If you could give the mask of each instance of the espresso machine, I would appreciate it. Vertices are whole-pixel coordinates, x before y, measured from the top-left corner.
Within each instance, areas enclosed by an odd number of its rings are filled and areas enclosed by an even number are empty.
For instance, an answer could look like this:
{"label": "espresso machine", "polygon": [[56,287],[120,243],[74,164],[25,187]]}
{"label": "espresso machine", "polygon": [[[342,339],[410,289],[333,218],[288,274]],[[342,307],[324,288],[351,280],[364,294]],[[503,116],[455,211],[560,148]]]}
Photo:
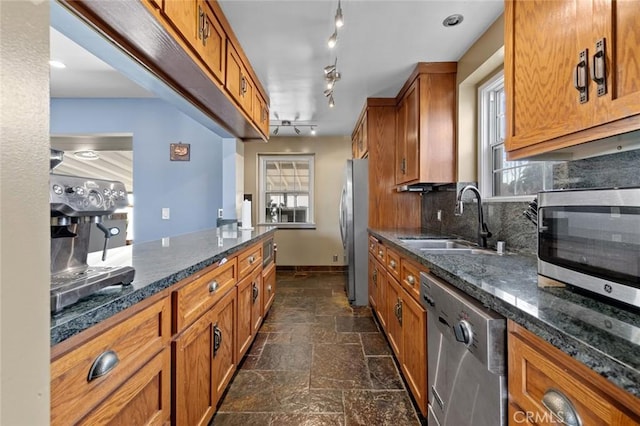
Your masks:
{"label": "espresso machine", "polygon": [[[117,228],[109,229],[102,224],[103,220],[116,210],[128,206],[126,188],[121,182],[55,174],[50,172],[51,250],[51,312],[56,312],[105,287],[120,284],[129,284],[133,281],[135,270],[129,266],[116,267],[102,266],[88,266],[87,260],[90,233],[93,223],[104,233],[105,239],[102,260],[106,260],[109,238],[119,232]],[[52,151],[51,162],[51,171],[62,159],[62,153]]]}

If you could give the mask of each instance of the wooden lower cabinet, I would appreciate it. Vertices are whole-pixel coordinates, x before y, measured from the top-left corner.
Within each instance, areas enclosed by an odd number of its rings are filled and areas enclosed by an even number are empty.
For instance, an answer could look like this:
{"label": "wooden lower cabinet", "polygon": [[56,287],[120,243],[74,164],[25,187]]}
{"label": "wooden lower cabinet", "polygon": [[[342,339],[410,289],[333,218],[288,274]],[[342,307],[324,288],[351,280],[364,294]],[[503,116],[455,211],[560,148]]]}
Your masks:
{"label": "wooden lower cabinet", "polygon": [[369,303],[374,313],[377,309],[377,299],[378,289],[377,291],[378,283],[378,277],[380,272],[377,267],[374,256],[371,254],[369,254],[368,263],[368,295]]}
{"label": "wooden lower cabinet", "polygon": [[263,311],[262,316],[265,317],[266,316],[274,301],[276,292],[276,268],[275,263],[271,263],[267,268],[263,270],[262,275],[262,289]]}
{"label": "wooden lower cabinet", "polygon": [[171,410],[171,351],[166,347],[146,364],[88,415],[77,424],[88,425],[107,424],[111,426],[146,425],[162,425],[170,422]]}
{"label": "wooden lower cabinet", "polygon": [[572,411],[581,419],[583,425],[596,426],[602,425],[623,426],[640,425],[640,400],[616,386],[589,368],[537,336],[512,321],[508,321],[508,344],[509,424],[553,425],[562,423],[543,404],[543,399],[553,396],[557,400],[565,403],[557,406],[565,417]]}
{"label": "wooden lower cabinet", "polygon": [[400,285],[390,273],[387,274],[386,296],[387,304],[386,309],[387,315],[387,337],[394,353],[400,362],[403,351],[402,326],[402,318],[400,313],[402,308],[402,293],[403,291]]}
{"label": "wooden lower cabinet", "polygon": [[260,268],[253,276],[252,285],[252,296],[251,319],[251,325],[252,339],[256,335],[262,323],[263,315],[263,305],[262,298],[263,300],[262,283],[262,272]]}
{"label": "wooden lower cabinet", "polygon": [[216,405],[236,369],[234,327],[237,305],[236,289],[234,288],[219,301],[214,308],[205,314],[176,338],[172,344],[175,368],[174,375],[174,402],[175,424],[180,425],[207,425],[215,412]]}
{"label": "wooden lower cabinet", "polygon": [[428,396],[427,373],[427,322],[426,311],[414,298],[410,296],[403,290],[401,314],[402,336],[402,352],[400,362],[401,368],[410,389],[423,415],[427,413]]}

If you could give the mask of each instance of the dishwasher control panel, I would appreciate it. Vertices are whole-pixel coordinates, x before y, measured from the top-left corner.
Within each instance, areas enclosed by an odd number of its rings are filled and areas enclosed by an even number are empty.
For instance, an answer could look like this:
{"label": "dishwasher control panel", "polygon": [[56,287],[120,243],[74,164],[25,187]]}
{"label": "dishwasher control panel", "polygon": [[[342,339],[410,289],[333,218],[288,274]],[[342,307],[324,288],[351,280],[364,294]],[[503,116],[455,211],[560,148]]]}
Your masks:
{"label": "dishwasher control panel", "polygon": [[484,306],[479,302],[431,274],[421,273],[421,300],[425,308],[444,338],[464,346],[491,372],[495,374],[504,374],[506,367],[506,320],[500,315]]}

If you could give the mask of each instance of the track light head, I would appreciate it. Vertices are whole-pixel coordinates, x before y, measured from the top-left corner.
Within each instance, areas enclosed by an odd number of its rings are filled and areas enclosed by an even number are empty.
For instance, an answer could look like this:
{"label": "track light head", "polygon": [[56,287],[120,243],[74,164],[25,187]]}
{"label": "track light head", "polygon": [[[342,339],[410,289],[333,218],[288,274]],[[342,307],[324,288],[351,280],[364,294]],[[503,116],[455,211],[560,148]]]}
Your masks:
{"label": "track light head", "polygon": [[325,97],[327,97],[331,95],[332,95],[333,91],[332,89],[326,89],[325,91],[324,89],[324,93],[323,91]]}
{"label": "track light head", "polygon": [[332,108],[336,105],[335,104],[334,99],[332,93],[329,97],[329,107]]}
{"label": "track light head", "polygon": [[342,12],[340,0],[339,1],[338,6],[335,17],[335,24],[336,28],[340,28],[344,25],[344,21]]}
{"label": "track light head", "polygon": [[330,37],[328,41],[328,47],[332,49],[333,48],[334,48],[337,42],[337,36],[338,38],[337,30],[337,28],[332,35]]}
{"label": "track light head", "polygon": [[294,128],[295,133],[299,135],[301,132],[295,125]]}
{"label": "track light head", "polygon": [[316,131],[314,126],[311,126],[310,130],[310,134],[314,136],[316,135]]}

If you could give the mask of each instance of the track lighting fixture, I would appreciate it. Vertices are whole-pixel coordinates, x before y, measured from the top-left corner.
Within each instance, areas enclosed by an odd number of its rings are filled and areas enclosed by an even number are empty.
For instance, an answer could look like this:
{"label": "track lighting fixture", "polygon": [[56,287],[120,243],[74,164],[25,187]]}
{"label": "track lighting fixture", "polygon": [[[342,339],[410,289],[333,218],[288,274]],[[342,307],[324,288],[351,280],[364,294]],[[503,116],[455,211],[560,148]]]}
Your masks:
{"label": "track lighting fixture", "polygon": [[[281,120],[270,125],[271,127],[275,127],[272,134],[276,137],[280,131],[280,126],[284,129],[288,128],[292,128],[296,135],[301,135],[302,131],[301,129],[305,127],[309,127],[311,135],[315,135],[317,125],[315,124],[298,123],[287,120]],[[286,131],[283,131],[283,137],[288,135]]]}
{"label": "track lighting fixture", "polygon": [[334,97],[333,99],[333,95],[332,93],[329,97],[329,104],[328,104],[330,108],[333,108],[335,106]]}
{"label": "track lighting fixture", "polygon": [[337,28],[330,37],[328,41],[328,47],[332,49],[333,48],[334,48],[337,42],[337,36],[338,38],[337,30]]}
{"label": "track lighting fixture", "polygon": [[338,5],[338,6],[335,17],[335,24],[336,28],[340,28],[344,25],[344,21],[342,13],[341,5],[340,0],[339,0]]}
{"label": "track lighting fixture", "polygon": [[337,61],[337,56],[333,64],[325,67],[324,68],[324,74],[327,75],[328,75],[336,71]]}

